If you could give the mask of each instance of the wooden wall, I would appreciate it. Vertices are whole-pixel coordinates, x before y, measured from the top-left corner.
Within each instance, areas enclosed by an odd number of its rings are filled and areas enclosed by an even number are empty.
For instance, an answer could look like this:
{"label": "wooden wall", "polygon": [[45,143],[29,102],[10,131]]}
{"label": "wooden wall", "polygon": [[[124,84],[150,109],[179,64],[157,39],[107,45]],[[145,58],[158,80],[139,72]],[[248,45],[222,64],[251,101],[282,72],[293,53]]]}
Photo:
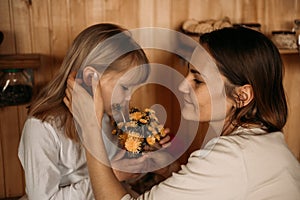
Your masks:
{"label": "wooden wall", "polygon": [[[272,30],[286,29],[290,30],[293,25],[293,20],[300,17],[300,0],[0,0],[0,30],[4,32],[4,40],[0,47],[0,54],[38,53],[42,55],[42,65],[34,72],[35,86],[37,90],[51,79],[58,68],[71,42],[77,34],[89,25],[102,22],[111,22],[119,24],[129,29],[149,26],[162,27],[178,30],[183,21],[190,18],[199,20],[212,19],[219,19],[225,16],[229,17],[233,23],[257,22],[262,24],[262,31],[268,36]],[[8,197],[19,196],[24,193],[24,187],[23,174],[17,158],[17,149],[21,131],[26,115],[25,106],[14,106],[0,109],[0,197]],[[300,104],[299,100],[300,92],[298,87],[300,83],[300,58],[298,54],[283,54],[284,61],[287,69],[285,81],[291,114],[286,129],[286,138],[290,148],[298,159],[300,158],[300,138],[297,123],[299,118]],[[169,56],[163,56],[159,54],[150,54],[150,60],[170,64]],[[159,100],[159,90],[150,93]],[[164,102],[172,101],[171,97],[165,95]]]}

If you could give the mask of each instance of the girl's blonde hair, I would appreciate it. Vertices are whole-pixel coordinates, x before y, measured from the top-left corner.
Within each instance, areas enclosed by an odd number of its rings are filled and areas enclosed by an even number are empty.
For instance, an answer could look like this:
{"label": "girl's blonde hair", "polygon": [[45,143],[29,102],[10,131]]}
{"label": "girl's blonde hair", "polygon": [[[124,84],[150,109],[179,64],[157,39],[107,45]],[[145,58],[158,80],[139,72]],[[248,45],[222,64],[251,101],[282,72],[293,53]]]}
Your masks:
{"label": "girl's blonde hair", "polygon": [[[97,63],[86,63],[86,60],[95,49],[102,45],[101,49],[105,49],[105,51],[98,51],[98,53],[93,53],[94,58],[96,54],[97,62],[104,60],[106,55],[111,55],[120,49],[122,50],[122,46],[133,50],[121,56],[109,63],[107,70],[122,71],[134,64],[135,65],[147,64],[148,60],[144,52],[134,40],[126,33],[126,40],[123,36],[121,40],[112,40],[109,42],[103,42],[112,37],[121,34],[125,35],[126,29],[114,24],[104,23],[91,26],[81,32],[75,39],[65,57],[59,70],[52,81],[49,82],[39,93],[29,107],[28,114],[43,121],[54,124],[59,128],[64,128],[65,135],[72,140],[79,141],[72,115],[63,102],[68,77],[70,73],[74,71],[79,72],[81,67],[84,63],[92,65],[96,64],[95,69],[101,70]],[[141,73],[140,81],[145,81],[150,70],[145,66],[145,71]]]}

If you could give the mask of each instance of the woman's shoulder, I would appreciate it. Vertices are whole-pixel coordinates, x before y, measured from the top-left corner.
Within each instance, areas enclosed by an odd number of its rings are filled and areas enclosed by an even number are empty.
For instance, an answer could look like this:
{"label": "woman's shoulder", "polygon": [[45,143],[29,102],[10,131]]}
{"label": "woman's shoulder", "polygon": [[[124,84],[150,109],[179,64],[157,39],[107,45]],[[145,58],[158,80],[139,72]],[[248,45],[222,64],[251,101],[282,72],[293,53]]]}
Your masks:
{"label": "woman's shoulder", "polygon": [[[284,136],[282,132],[274,132],[268,133],[264,131],[250,130],[240,130],[239,132],[227,136],[223,136],[215,138],[211,140],[207,143],[203,149],[200,149],[192,153],[190,158],[198,160],[202,162],[201,160],[206,160],[211,161],[212,159],[214,163],[220,162],[220,163],[231,163],[231,165],[240,165],[242,162],[246,165],[261,165],[261,163],[265,163],[264,165],[271,167],[275,165],[279,168],[285,168],[287,165],[299,168],[299,164],[297,160],[288,147],[285,141]],[[266,164],[266,160],[268,163]]]}
{"label": "woman's shoulder", "polygon": [[204,148],[198,150],[192,153],[191,156],[201,157],[222,155],[222,157],[232,157],[236,158],[245,156],[244,154],[248,152],[254,153],[255,152],[259,153],[261,151],[266,150],[268,153],[268,149],[273,152],[274,146],[286,149],[287,147],[285,142],[284,137],[282,132],[278,132],[268,133],[261,129],[238,129],[238,130],[229,135],[225,136],[216,137],[212,139],[205,144]]}
{"label": "woman's shoulder", "polygon": [[[275,146],[281,145],[286,146],[283,133],[279,131],[275,132],[268,132],[263,129],[259,128],[248,128],[250,129],[240,127],[229,135],[225,136],[221,136],[217,138],[213,138],[215,139],[209,142],[218,144],[217,147],[225,147],[242,149],[246,149],[253,145],[257,145],[262,147],[265,148],[267,147],[277,145]],[[209,147],[213,144],[208,144]]]}

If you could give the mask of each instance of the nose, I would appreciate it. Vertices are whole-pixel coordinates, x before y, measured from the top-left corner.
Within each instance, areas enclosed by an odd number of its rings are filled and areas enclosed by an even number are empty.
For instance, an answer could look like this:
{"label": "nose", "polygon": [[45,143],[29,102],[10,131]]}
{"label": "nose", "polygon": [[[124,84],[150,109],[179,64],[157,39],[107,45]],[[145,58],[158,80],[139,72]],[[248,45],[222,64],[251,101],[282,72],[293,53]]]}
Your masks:
{"label": "nose", "polygon": [[131,99],[131,95],[127,95],[129,96],[126,96],[124,100],[126,101],[130,101]]}
{"label": "nose", "polygon": [[190,86],[187,80],[185,79],[179,84],[178,89],[179,91],[186,94],[187,93],[189,93],[189,88]]}

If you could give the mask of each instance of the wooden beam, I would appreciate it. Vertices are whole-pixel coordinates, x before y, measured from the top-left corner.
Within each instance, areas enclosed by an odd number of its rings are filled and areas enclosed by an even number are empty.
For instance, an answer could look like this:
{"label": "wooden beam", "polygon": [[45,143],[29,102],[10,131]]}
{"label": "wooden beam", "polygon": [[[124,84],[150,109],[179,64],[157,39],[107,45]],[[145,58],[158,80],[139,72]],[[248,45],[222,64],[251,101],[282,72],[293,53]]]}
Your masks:
{"label": "wooden beam", "polygon": [[40,55],[38,54],[8,54],[6,55],[0,55],[0,69],[19,69],[34,68],[38,68],[41,64]]}

